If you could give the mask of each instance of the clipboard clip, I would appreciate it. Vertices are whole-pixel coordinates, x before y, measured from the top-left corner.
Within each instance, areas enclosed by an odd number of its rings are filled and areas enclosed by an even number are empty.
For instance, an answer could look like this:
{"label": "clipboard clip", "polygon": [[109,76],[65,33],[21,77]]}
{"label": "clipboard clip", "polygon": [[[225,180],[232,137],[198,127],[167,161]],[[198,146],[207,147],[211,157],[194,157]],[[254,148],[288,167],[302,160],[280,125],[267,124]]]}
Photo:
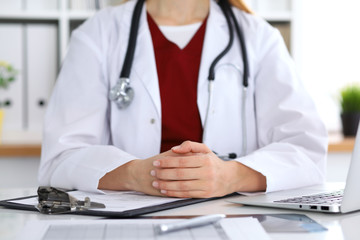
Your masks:
{"label": "clipboard clip", "polygon": [[37,191],[38,195],[38,203],[37,208],[41,213],[48,214],[57,214],[73,212],[82,211],[94,208],[105,208],[105,204],[95,202],[91,202],[89,197],[85,197],[84,201],[81,201],[72,196],[68,193],[62,190],[56,188],[50,187],[40,186]]}

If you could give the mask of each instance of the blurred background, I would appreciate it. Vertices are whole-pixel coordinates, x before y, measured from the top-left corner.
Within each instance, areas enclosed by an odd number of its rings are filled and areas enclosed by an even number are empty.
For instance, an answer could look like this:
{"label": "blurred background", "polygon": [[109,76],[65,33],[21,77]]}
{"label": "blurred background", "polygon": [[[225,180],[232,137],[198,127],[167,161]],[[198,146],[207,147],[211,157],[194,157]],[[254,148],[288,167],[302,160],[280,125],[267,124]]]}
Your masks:
{"label": "blurred background", "polygon": [[[43,115],[63,59],[66,53],[71,32],[99,9],[120,4],[122,0],[0,0],[0,187],[37,187],[36,175],[40,157]],[[328,181],[341,181],[345,179],[353,143],[353,137],[344,137],[341,119],[340,91],[346,86],[360,83],[360,13],[360,2],[356,0],[245,0],[253,11],[279,29],[294,60],[300,77],[313,98],[318,110],[326,125],[330,137],[328,165]]]}

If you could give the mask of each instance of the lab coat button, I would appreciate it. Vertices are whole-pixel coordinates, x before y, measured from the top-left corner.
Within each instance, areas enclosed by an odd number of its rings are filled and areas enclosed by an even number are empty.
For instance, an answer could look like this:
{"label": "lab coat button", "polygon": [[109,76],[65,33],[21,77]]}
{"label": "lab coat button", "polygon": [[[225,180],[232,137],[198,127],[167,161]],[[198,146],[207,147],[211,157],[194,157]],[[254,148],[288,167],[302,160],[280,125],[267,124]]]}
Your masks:
{"label": "lab coat button", "polygon": [[155,119],[153,117],[150,121],[151,124],[154,124],[155,123]]}

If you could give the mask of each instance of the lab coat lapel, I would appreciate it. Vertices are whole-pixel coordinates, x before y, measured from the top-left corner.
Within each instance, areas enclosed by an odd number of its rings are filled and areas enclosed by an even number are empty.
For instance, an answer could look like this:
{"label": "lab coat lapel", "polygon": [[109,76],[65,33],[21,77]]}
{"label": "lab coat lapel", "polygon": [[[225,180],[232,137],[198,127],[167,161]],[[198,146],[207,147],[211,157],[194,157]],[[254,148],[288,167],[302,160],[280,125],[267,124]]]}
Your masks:
{"label": "lab coat lapel", "polygon": [[[201,62],[199,71],[198,88],[198,95],[197,102],[203,126],[205,121],[208,95],[208,76],[211,63],[226,46],[229,38],[228,27],[224,16],[216,1],[212,0],[210,3],[210,9],[204,41]],[[140,79],[151,97],[159,118],[161,118],[161,104],[156,63],[151,35],[146,18],[146,8],[144,5],[140,20],[138,35],[133,65],[133,69],[131,74],[136,76],[130,79]],[[128,26],[130,29],[132,11],[128,11],[129,16],[125,17],[129,20]],[[219,65],[227,61],[228,56],[223,57],[218,64]]]}
{"label": "lab coat lapel", "polygon": [[[221,9],[215,1],[210,1],[210,8],[204,42],[200,67],[198,83],[198,93],[197,102],[203,126],[205,121],[207,105],[208,105],[208,78],[210,66],[213,61],[224,49],[228,43],[229,38],[228,27],[224,16]],[[225,61],[226,61],[227,55],[220,60],[218,65]]]}
{"label": "lab coat lapel", "polygon": [[146,8],[144,4],[139,24],[138,37],[135,52],[133,64],[133,69],[132,74],[136,74],[135,78],[141,80],[148,93],[151,97],[159,118],[161,118],[161,107],[160,94],[156,67],[156,63],[153,46],[152,40],[147,21],[146,14]]}

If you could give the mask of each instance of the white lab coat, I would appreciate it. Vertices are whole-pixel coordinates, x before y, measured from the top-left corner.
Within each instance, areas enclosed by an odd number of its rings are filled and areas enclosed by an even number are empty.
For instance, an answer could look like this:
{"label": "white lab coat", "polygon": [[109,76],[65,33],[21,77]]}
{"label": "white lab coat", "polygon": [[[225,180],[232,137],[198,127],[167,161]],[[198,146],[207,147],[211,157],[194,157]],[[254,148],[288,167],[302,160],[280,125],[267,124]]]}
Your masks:
{"label": "white lab coat", "polygon": [[[115,103],[108,101],[108,91],[116,83],[122,66],[129,36],[130,23],[135,1],[130,1],[117,7],[102,10],[73,32],[68,53],[63,65],[46,113],[42,154],[39,175],[39,184],[74,189],[97,191],[98,180],[108,172],[133,159],[143,159],[159,154],[161,141],[161,105],[156,67],[152,41],[146,18],[145,6],[141,16],[136,49],[130,77],[135,93],[134,101],[127,109],[119,110]],[[262,19],[235,9],[235,14],[244,32],[250,67],[250,75],[246,106],[246,116],[247,156],[241,156],[242,142],[242,74],[243,64],[237,39],[230,50],[217,65],[216,75],[205,143],[209,148],[221,154],[237,153],[240,157],[236,160],[252,168],[266,176],[268,192],[322,183],[324,179],[327,138],[325,127],[319,118],[313,103],[296,74],[292,60],[279,33]],[[208,72],[211,62],[225,47],[229,40],[228,28],[224,16],[215,1],[211,0],[198,81],[198,94],[197,102],[203,125],[205,119],[208,95]],[[240,68],[241,74],[234,66]]]}

